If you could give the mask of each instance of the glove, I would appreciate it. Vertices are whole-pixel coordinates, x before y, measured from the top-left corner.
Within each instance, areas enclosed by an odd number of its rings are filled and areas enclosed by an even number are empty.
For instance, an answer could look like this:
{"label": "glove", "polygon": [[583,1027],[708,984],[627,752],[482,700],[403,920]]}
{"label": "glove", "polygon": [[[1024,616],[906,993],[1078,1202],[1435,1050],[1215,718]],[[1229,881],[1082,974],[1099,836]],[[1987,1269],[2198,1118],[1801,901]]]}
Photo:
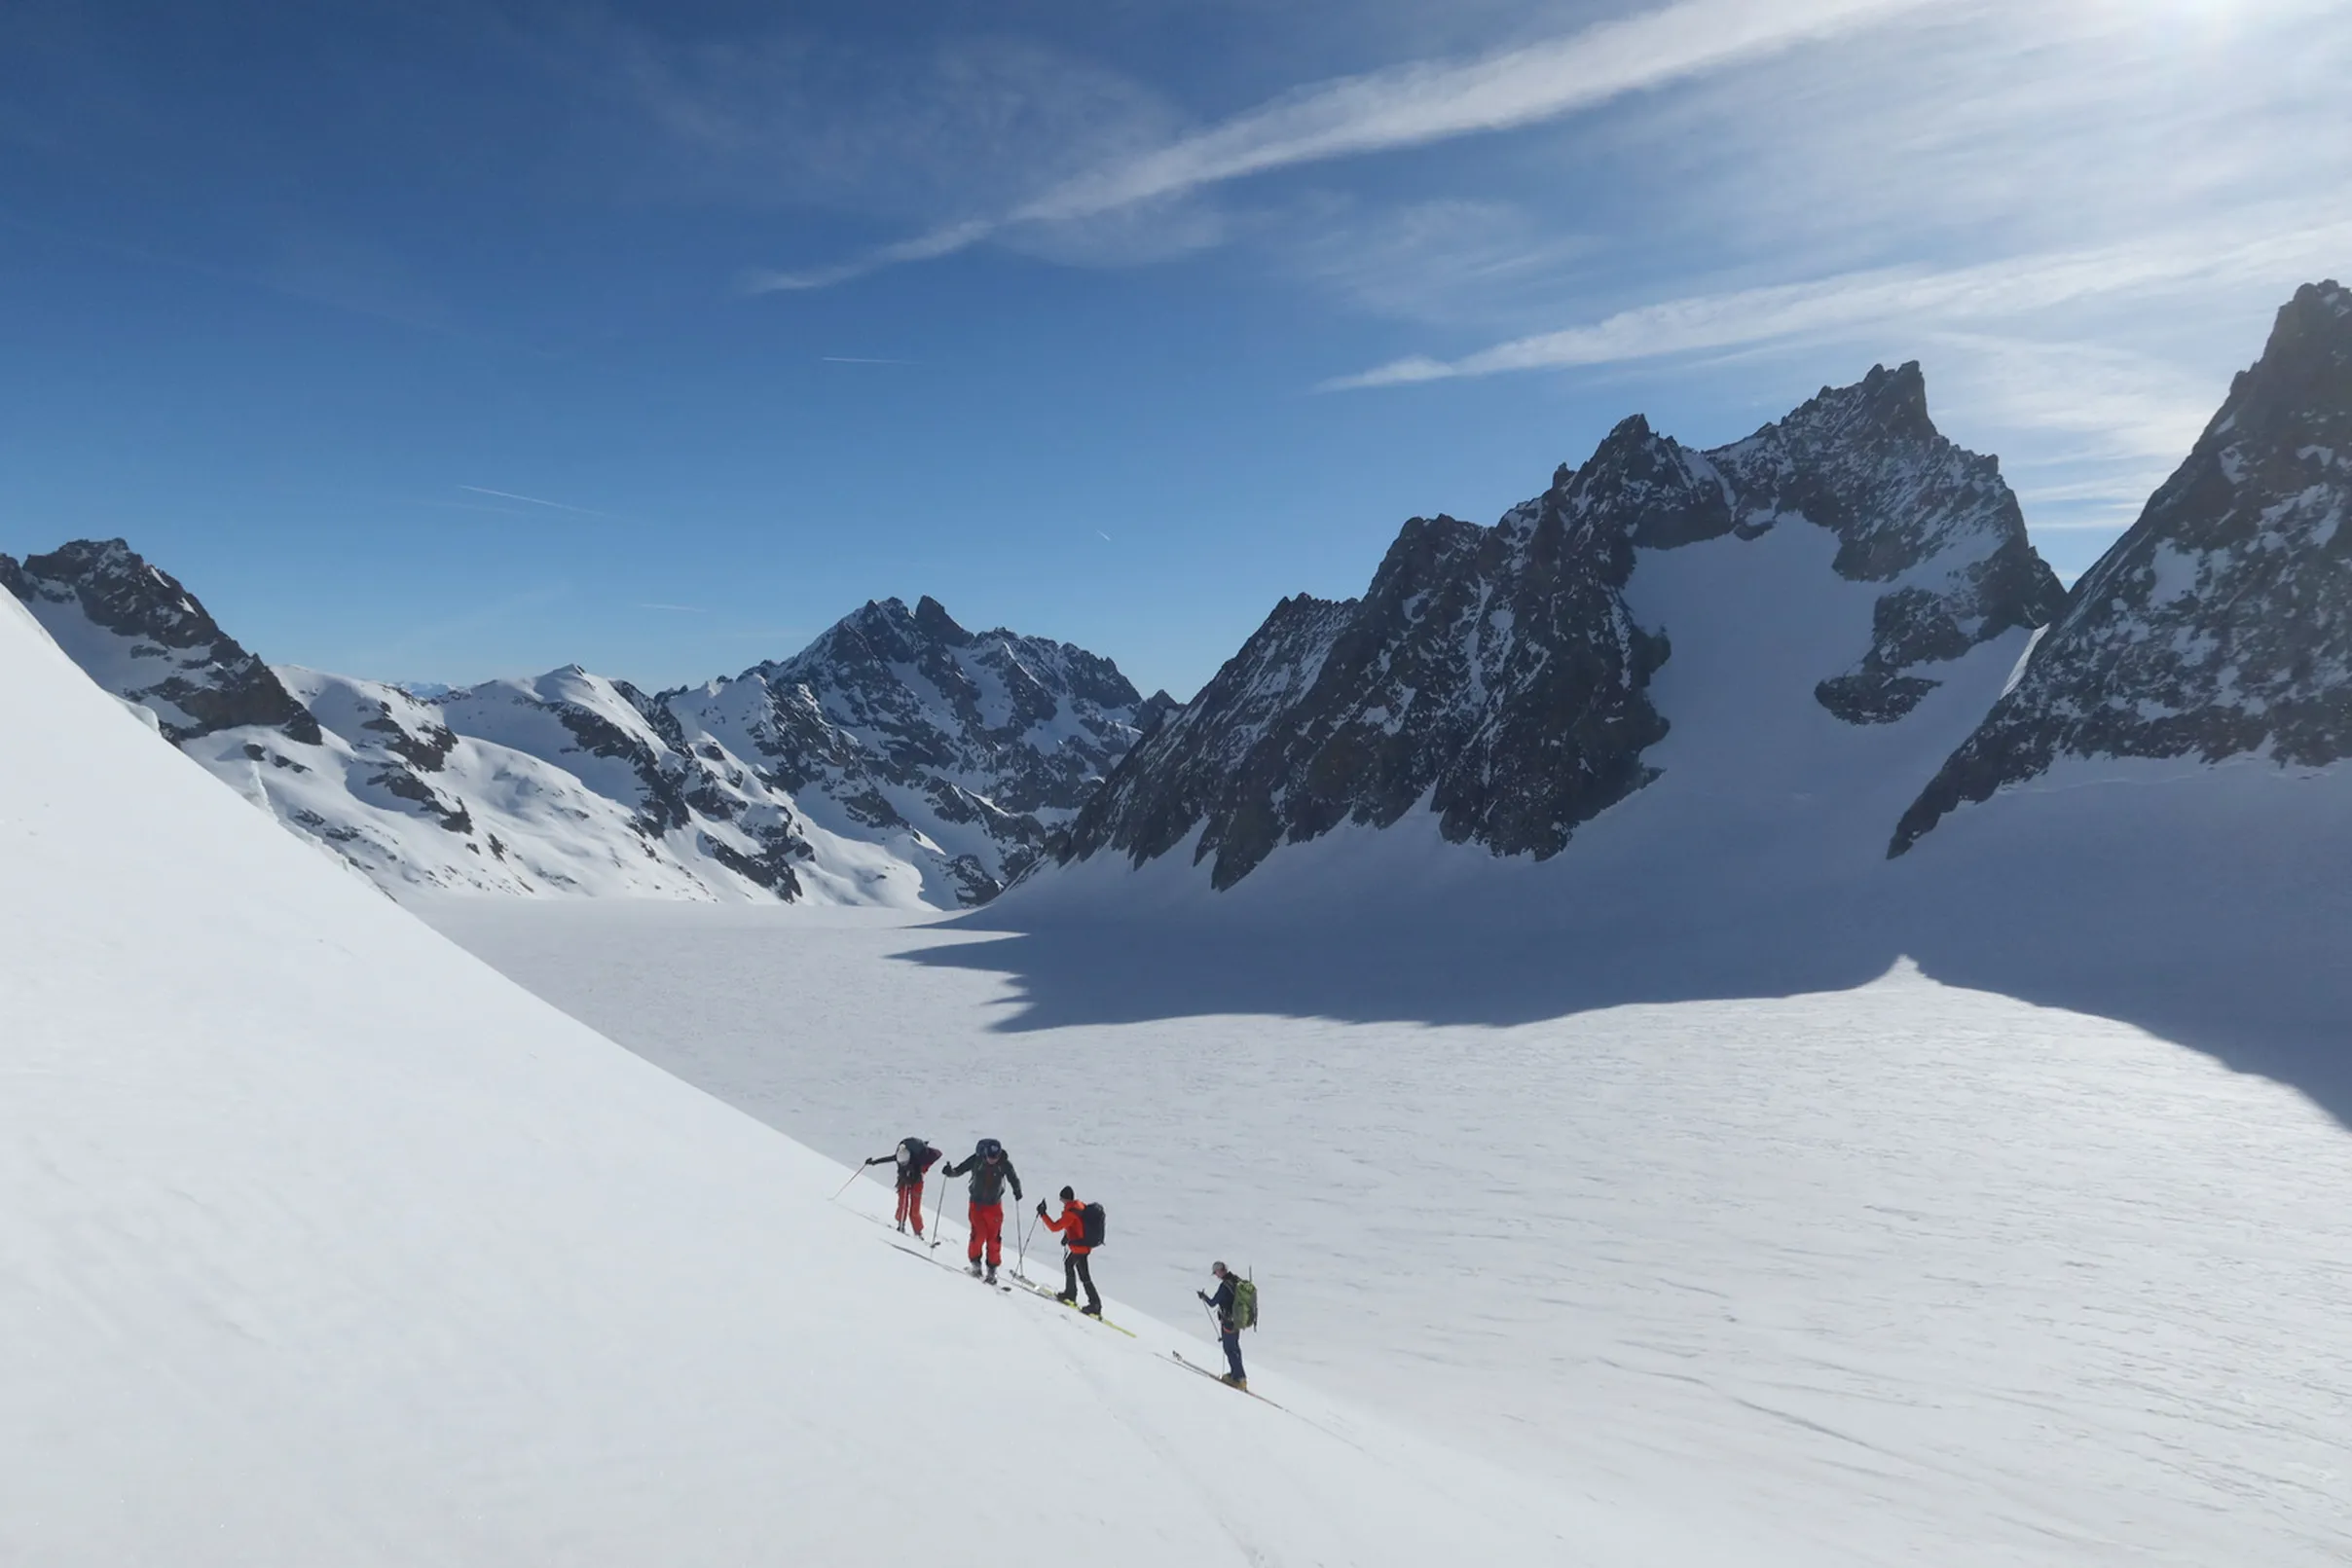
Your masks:
{"label": "glove", "polygon": [[1207,1295],[1203,1292],[1196,1291],[1196,1297],[1205,1305],[1213,1305]]}
{"label": "glove", "polygon": [[1036,1214],[1041,1218],[1047,1217],[1047,1205],[1042,1199],[1036,1207]]}

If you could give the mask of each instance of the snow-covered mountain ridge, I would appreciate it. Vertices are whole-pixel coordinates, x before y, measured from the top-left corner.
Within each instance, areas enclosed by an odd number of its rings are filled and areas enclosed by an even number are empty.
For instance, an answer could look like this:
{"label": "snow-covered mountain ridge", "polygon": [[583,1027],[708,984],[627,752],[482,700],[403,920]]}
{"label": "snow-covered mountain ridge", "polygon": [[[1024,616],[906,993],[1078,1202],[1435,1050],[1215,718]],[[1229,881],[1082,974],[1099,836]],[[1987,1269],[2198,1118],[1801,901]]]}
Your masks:
{"label": "snow-covered mountain ridge", "polygon": [[2331,281],[2303,286],[2281,310],[2260,359],[2234,379],[2228,396],[2184,463],[2150,499],[2139,520],[2077,583],[2018,681],[1941,769],[1898,824],[1891,853],[1900,854],[1956,808],[2042,777],[2061,761],[2194,758],[2209,764],[2255,755],[2286,766],[2320,767],[2352,755],[2352,292]]}
{"label": "snow-covered mountain ridge", "polygon": [[654,695],[577,668],[423,696],[387,683],[266,664],[222,631],[186,587],[119,541],[78,543],[20,563],[0,555],[0,580],[99,685],[156,713],[162,733],[252,801],[383,886],[501,893],[774,899],[955,908],[986,900],[1029,865],[1111,764],[1169,702],[1143,699],[1108,660],[1046,638],[964,631],[936,601],[870,602],[795,657],[700,687]]}
{"label": "snow-covered mountain ridge", "polygon": [[1078,647],[998,629],[976,634],[961,628],[937,602],[925,596],[911,611],[898,600],[871,602],[789,660],[756,666],[735,678],[663,694],[647,707],[675,730],[672,743],[696,755],[738,755],[827,827],[845,837],[873,838],[924,870],[927,883],[948,905],[984,903],[1037,860],[1052,833],[1077,813],[1111,767],[1172,703],[1163,693],[1146,701],[1110,661]]}
{"label": "snow-covered mountain ridge", "polygon": [[[1682,724],[1709,722],[1694,745],[1725,732],[1696,711],[1755,675],[1692,648],[1718,644],[1770,671],[1773,768],[1801,792],[1843,788],[1854,748],[1838,728],[1911,733],[1952,722],[1948,704],[1920,720],[1923,700],[1960,678],[1979,715],[1996,695],[1975,650],[1996,644],[2022,655],[2026,636],[2057,612],[2063,590],[2028,542],[2022,516],[1994,460],[1961,450],[1933,428],[1918,365],[1908,364],[1818,396],[1742,442],[1695,453],[1634,418],[1619,423],[1582,467],[1562,466],[1548,491],[1486,528],[1445,517],[1409,520],[1361,600],[1286,600],[1205,690],[1131,752],[1073,827],[1064,862],[1115,852],[1139,866],[1188,843],[1217,888],[1232,887],[1279,845],[1306,843],[1344,823],[1385,828],[1425,808],[1447,840],[1541,859],[1559,854],[1581,826],[1661,778],[1661,745]],[[1681,708],[1660,693],[1677,659],[1718,672],[1700,692],[1679,680]],[[1758,754],[1718,781],[1730,792],[1756,788]]]}

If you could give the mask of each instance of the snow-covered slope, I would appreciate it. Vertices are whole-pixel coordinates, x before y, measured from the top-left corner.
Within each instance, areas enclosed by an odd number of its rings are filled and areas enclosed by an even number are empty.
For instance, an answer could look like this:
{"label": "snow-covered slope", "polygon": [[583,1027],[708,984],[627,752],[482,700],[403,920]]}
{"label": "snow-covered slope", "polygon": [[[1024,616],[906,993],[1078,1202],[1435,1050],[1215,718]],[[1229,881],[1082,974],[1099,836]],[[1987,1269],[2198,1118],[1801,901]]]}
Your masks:
{"label": "snow-covered slope", "polygon": [[1110,662],[1071,646],[1001,632],[966,634],[930,599],[911,613],[896,601],[865,606],[790,661],[658,698],[573,666],[535,677],[428,693],[290,666],[271,668],[225,635],[182,585],[117,541],[77,543],[20,564],[0,556],[0,581],[103,688],[157,714],[163,732],[257,805],[387,889],[828,902],[949,908],[984,901],[1024,867],[1168,699],[1141,700]]}
{"label": "snow-covered slope", "polygon": [[[1000,1295],[901,1252],[867,1218],[827,1201],[841,1169],[638,1060],[500,978],[236,801],[88,682],[13,602],[0,602],[0,732],[51,736],[73,761],[0,749],[0,1364],[11,1418],[0,1426],[0,1560],[25,1564],[601,1565],[953,1561],[1063,1551],[1098,1563],[1727,1562],[1723,1546],[1547,1492],[1334,1406],[1267,1367],[1259,1374],[1288,1411],[1222,1390],[1166,1358],[1177,1337],[1116,1303],[1143,1336],[1129,1341],[1036,1298]],[[1068,1152],[1042,1141],[1022,1150],[1041,1177]]]}
{"label": "snow-covered slope", "polygon": [[1077,647],[998,629],[974,635],[928,596],[910,611],[900,600],[870,602],[792,658],[657,699],[694,749],[715,743],[753,762],[819,823],[845,837],[873,839],[921,871],[928,899],[946,908],[983,903],[1039,858],[1054,831],[1074,816],[1112,766],[1171,703],[1163,694],[1146,701],[1111,662]]}
{"label": "snow-covered slope", "polygon": [[793,869],[803,849],[788,801],[769,796],[745,775],[745,787],[712,801],[711,775],[725,767],[686,765],[660,741],[615,684],[574,670],[462,694],[446,706],[418,700],[395,686],[281,666],[274,674],[319,726],[313,744],[252,728],[230,729],[183,742],[183,748],[245,796],[386,888],[709,898],[794,896],[802,890]]}
{"label": "snow-covered slope", "polygon": [[1892,853],[1902,853],[1956,808],[2058,773],[2079,780],[2125,759],[2260,760],[2282,768],[2319,769],[2352,756],[2352,292],[2334,282],[2306,285],[2281,310],[2261,359],[2235,379],[2227,398],[2185,462],[2153,496],[2133,528],[2083,576],[2016,684],[1942,768],[1897,826]]}
{"label": "snow-covered slope", "polygon": [[1425,811],[1447,841],[1542,860],[1605,815],[1657,822],[1660,844],[1691,854],[1693,832],[1739,856],[1776,855],[1778,842],[1738,836],[1797,806],[1860,846],[1880,834],[1855,808],[1893,812],[1992,701],[2031,635],[2062,599],[1993,459],[1963,452],[1933,429],[1918,366],[1910,364],[1821,394],[1743,442],[1698,454],[1628,419],[1580,469],[1562,468],[1546,492],[1487,529],[1442,517],[1409,522],[1361,601],[1287,600],[1207,688],[1132,751],[1071,830],[1065,862],[1110,855],[1139,866],[1184,846],[1217,888],[1231,888],[1275,851],[1351,825],[1386,829]]}
{"label": "snow-covered slope", "polygon": [[[1202,927],[1089,925],[1003,936],[958,921],[911,930],[885,912],[593,901],[447,900],[425,911],[480,953],[611,1037],[832,1155],[879,1154],[900,1131],[983,1125],[1021,1154],[1022,1170],[1108,1203],[1117,1232],[1095,1267],[1106,1288],[1182,1323],[1205,1257],[1253,1264],[1268,1306],[1251,1352],[1576,1496],[1714,1521],[1738,1543],[1701,1560],[1724,1568],[1782,1558],[1816,1568],[2337,1568],[2352,1557],[2352,1492],[2340,1484],[2352,1386],[2352,1133],[2293,1092],[2114,1020],[1934,982],[1888,956],[1789,995],[1812,972],[1778,960],[1847,937],[1813,929],[1519,931],[1513,910],[1419,910],[1417,942],[1366,948],[1324,916],[1228,940]],[[1629,1005],[1580,1005],[1579,975],[1708,976],[1725,947],[1758,949],[1764,991]],[[1246,899],[1293,855],[1288,849],[1218,900]]]}

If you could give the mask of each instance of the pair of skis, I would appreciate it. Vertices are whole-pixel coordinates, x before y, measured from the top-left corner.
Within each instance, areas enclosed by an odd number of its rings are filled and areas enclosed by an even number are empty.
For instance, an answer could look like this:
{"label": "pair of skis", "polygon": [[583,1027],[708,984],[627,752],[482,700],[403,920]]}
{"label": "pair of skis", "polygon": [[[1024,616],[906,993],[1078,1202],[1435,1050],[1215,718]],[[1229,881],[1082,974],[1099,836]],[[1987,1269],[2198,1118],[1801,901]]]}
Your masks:
{"label": "pair of skis", "polygon": [[1132,1338],[1136,1337],[1133,1331],[1095,1313],[1086,1313],[1081,1310],[1075,1301],[1066,1298],[1036,1281],[1016,1273],[1011,1276],[1015,1283],[1032,1294],[1069,1309],[1081,1316],[1089,1318],[1105,1327]]}
{"label": "pair of skis", "polygon": [[1225,1376],[1188,1359],[1181,1352],[1171,1351],[1170,1356],[1177,1364],[1225,1387],[1246,1395],[1279,1410],[1284,1408],[1269,1399],[1243,1385],[1231,1382]]}
{"label": "pair of skis", "polygon": [[906,1255],[955,1273],[977,1279],[1008,1295],[1012,1287],[1000,1281],[988,1281],[981,1277],[973,1275],[970,1270],[934,1257],[927,1251],[918,1250],[903,1243],[893,1241],[892,1246]]}

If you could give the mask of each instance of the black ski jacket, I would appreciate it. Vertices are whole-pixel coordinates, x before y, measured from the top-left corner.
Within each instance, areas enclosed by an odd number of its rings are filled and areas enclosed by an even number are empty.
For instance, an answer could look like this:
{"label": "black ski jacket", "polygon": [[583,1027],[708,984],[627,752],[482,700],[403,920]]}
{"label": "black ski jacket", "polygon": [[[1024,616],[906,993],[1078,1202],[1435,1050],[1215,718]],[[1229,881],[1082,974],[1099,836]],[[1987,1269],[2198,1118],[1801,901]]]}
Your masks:
{"label": "black ski jacket", "polygon": [[864,1165],[896,1164],[896,1185],[900,1187],[918,1187],[923,1185],[925,1175],[931,1165],[942,1157],[939,1150],[925,1146],[923,1154],[913,1161],[899,1163],[898,1150],[866,1160]]}
{"label": "black ski jacket", "polygon": [[993,1167],[976,1152],[965,1160],[942,1167],[942,1177],[950,1179],[971,1173],[970,1200],[973,1205],[981,1207],[1001,1205],[1003,1185],[1010,1182],[1015,1202],[1022,1200],[1022,1185],[1009,1154],[1003,1155]]}

